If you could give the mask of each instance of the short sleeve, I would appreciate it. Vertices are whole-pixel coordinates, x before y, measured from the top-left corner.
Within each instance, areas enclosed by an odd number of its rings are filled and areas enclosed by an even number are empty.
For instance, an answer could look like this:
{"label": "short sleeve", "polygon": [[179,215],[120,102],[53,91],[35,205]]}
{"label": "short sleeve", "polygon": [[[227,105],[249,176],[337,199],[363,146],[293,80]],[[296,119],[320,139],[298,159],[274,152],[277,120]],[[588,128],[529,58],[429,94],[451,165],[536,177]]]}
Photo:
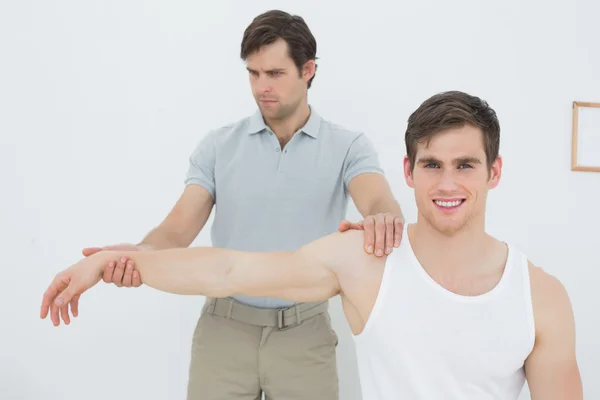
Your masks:
{"label": "short sleeve", "polygon": [[205,188],[215,200],[216,191],[215,176],[216,150],[216,132],[212,132],[207,135],[199,142],[189,158],[189,165],[185,180],[185,185],[194,184],[199,185]]}
{"label": "short sleeve", "polygon": [[346,156],[344,164],[344,174],[343,178],[345,187],[347,187],[353,178],[364,173],[373,173],[384,174],[384,172],[380,165],[378,153],[376,151],[370,140],[366,136],[365,134],[360,134],[352,143]]}

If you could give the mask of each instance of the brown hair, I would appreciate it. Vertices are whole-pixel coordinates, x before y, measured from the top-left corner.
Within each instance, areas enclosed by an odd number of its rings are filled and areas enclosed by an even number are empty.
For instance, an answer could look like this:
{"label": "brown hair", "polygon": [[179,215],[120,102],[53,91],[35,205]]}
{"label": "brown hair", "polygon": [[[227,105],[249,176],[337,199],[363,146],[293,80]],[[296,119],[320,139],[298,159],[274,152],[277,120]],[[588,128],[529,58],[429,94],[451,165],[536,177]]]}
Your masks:
{"label": "brown hair", "polygon": [[483,131],[483,139],[488,168],[489,170],[498,156],[499,151],[500,129],[499,122],[495,111],[483,99],[458,91],[449,91],[434,95],[421,104],[418,109],[410,115],[405,136],[406,151],[411,167],[411,172],[414,168],[418,143],[428,143],[431,138],[440,132],[448,129],[461,127],[468,124],[478,127]]}
{"label": "brown hair", "polygon": [[[290,57],[294,62],[300,74],[302,68],[307,61],[317,59],[316,55],[317,47],[316,41],[310,30],[302,17],[278,10],[271,10],[257,16],[245,30],[243,36],[240,55],[242,60],[246,60],[248,56],[258,50],[262,47],[273,43],[282,38],[287,43]],[[308,82],[308,88],[310,88],[314,75]]]}

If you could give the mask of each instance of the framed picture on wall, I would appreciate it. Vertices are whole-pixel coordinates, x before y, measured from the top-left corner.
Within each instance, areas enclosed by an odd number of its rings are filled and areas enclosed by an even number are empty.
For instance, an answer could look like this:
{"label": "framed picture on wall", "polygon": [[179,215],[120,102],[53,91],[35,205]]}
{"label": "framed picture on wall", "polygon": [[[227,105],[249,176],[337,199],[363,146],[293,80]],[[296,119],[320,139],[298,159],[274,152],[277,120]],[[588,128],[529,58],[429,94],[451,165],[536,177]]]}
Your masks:
{"label": "framed picture on wall", "polygon": [[600,172],[600,103],[582,102],[575,101],[573,104],[572,149],[572,161],[571,170],[576,171]]}

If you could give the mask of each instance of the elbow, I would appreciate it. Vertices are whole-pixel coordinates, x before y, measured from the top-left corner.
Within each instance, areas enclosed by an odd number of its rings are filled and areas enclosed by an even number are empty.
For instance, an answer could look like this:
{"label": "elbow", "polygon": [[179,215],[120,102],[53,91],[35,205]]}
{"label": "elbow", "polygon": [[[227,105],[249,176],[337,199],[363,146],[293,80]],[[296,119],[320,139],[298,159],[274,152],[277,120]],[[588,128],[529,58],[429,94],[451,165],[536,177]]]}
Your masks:
{"label": "elbow", "polygon": [[203,295],[214,298],[225,298],[236,294],[234,289],[235,287],[233,269],[231,266],[223,266],[214,271],[211,278],[208,281],[205,289]]}

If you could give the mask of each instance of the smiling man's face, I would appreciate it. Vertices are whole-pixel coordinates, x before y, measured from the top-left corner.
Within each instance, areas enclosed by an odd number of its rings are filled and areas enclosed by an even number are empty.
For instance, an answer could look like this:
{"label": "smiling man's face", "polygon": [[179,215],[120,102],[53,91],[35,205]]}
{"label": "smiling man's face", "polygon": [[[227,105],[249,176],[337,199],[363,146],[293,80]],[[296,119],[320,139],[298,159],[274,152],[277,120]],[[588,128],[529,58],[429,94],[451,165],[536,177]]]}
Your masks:
{"label": "smiling man's face", "polygon": [[448,129],[432,136],[427,143],[418,143],[414,167],[413,169],[407,156],[404,160],[405,179],[408,185],[414,189],[419,218],[424,218],[436,231],[451,236],[469,227],[473,222],[475,226],[481,226],[485,221],[485,210],[488,191],[498,185],[501,173],[502,161],[498,156],[488,169],[484,145],[482,129],[469,124],[457,128]]}

